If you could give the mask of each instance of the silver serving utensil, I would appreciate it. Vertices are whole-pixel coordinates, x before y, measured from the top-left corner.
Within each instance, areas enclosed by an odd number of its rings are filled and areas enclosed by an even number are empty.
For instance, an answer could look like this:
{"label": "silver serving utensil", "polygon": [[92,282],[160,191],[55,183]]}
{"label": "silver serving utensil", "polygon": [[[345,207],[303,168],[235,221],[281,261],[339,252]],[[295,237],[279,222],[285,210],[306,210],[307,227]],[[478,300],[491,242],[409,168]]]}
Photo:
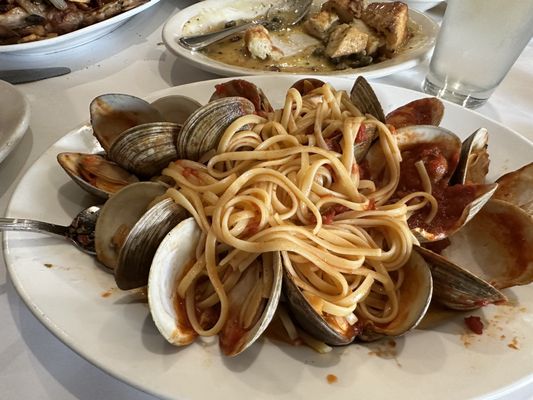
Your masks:
{"label": "silver serving utensil", "polygon": [[72,71],[66,67],[53,67],[51,68],[20,69],[16,70],[8,70],[0,71],[0,79],[12,84],[16,84],[32,82],[58,76],[64,75],[69,73]]}
{"label": "silver serving utensil", "polygon": [[246,30],[251,27],[261,24],[269,28],[274,29],[279,26],[285,27],[294,25],[301,21],[308,13],[314,0],[288,0],[286,7],[270,7],[264,19],[253,21],[240,25],[209,33],[182,37],[178,39],[178,43],[189,50],[195,51],[200,50],[216,42],[235,34]]}
{"label": "silver serving utensil", "polygon": [[35,220],[11,218],[0,218],[0,231],[29,231],[49,234],[53,236],[59,236],[70,240],[77,247],[84,252],[91,255],[95,255],[94,234],[96,223],[100,210],[100,206],[93,206],[81,211],[73,220],[69,226],[63,226]]}

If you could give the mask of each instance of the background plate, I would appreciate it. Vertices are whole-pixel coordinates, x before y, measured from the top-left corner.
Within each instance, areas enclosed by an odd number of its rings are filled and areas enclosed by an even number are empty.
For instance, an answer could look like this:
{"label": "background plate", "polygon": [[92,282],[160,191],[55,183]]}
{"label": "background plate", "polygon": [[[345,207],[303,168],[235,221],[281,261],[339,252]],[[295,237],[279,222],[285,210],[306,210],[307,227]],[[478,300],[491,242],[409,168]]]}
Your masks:
{"label": "background plate", "polygon": [[0,45],[0,53],[9,53],[18,55],[41,54],[45,54],[57,52],[73,48],[93,41],[103,36],[117,28],[135,15],[157,4],[161,0],[150,0],[147,3],[105,20],[71,32],[53,38],[37,41],[25,43],[8,45]]}
{"label": "background plate", "polygon": [[17,90],[14,86],[4,81],[0,80],[0,162],[2,162],[5,158],[15,147],[22,138],[28,129],[30,117],[30,106],[27,100],[22,93]]}
{"label": "background plate", "polygon": [[[178,39],[182,36],[205,32],[211,26],[231,20],[254,18],[259,13],[264,13],[267,8],[264,4],[271,4],[252,0],[207,0],[195,4],[182,10],[169,19],[163,28],[163,41],[169,51],[193,65],[204,70],[226,76],[251,75],[280,74],[279,72],[263,71],[226,64],[209,58],[201,53],[188,50],[178,44]],[[433,46],[438,30],[438,25],[428,16],[415,10],[409,10],[410,18],[421,27],[422,34],[419,41],[411,48],[403,51],[392,59],[362,68],[330,72],[326,75],[351,77],[355,74],[362,75],[368,78],[374,78],[384,76],[413,67],[424,60]],[[186,27],[186,23],[196,17],[200,18]],[[280,0],[272,0],[273,3]]]}
{"label": "background plate", "polygon": [[[370,345],[355,345],[334,349],[330,354],[320,355],[305,347],[294,347],[267,340],[260,341],[235,359],[222,358],[216,341],[198,341],[187,348],[176,348],[166,343],[154,326],[147,306],[138,292],[122,292],[117,289],[112,276],[100,269],[92,258],[80,252],[64,241],[34,233],[9,232],[4,235],[4,251],[10,276],[19,294],[32,311],[60,340],[100,368],[138,388],[165,398],[180,399],[202,399],[214,397],[223,400],[254,399],[291,399],[360,398],[423,399],[494,398],[533,381],[532,361],[533,357],[533,286],[505,290],[514,306],[489,306],[469,314],[480,315],[488,325],[481,336],[467,333],[460,313],[428,330],[418,329],[392,343],[386,341]],[[10,217],[26,217],[67,224],[80,209],[98,200],[86,194],[63,173],[56,161],[56,154],[63,151],[91,151],[97,148],[89,127],[84,126],[69,133],[44,153],[22,178],[12,197],[7,213]],[[484,125],[490,132],[491,180],[532,160],[533,145],[514,132],[469,110],[447,103],[443,125],[463,137]],[[279,75],[249,78],[262,88],[275,106],[280,106],[286,90],[297,77]],[[386,112],[423,95],[419,92],[378,84],[373,84]],[[149,100],[171,94],[188,95],[204,103],[211,96],[216,80],[170,88],[150,96]],[[350,89],[353,81],[324,77],[338,89]],[[328,384],[325,377],[329,374],[337,375],[338,383]],[[507,347],[514,339],[519,349]]]}

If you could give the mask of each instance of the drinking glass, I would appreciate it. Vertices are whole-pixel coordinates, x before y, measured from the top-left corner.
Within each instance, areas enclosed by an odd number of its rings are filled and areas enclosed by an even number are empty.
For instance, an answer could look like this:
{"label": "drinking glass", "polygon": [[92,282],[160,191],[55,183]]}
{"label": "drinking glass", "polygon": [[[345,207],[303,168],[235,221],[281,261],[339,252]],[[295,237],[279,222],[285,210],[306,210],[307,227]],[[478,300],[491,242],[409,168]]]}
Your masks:
{"label": "drinking glass", "polygon": [[475,108],[484,104],[503,79],[533,35],[533,0],[447,0],[447,6],[430,65],[423,87],[425,92],[454,102],[469,108]]}

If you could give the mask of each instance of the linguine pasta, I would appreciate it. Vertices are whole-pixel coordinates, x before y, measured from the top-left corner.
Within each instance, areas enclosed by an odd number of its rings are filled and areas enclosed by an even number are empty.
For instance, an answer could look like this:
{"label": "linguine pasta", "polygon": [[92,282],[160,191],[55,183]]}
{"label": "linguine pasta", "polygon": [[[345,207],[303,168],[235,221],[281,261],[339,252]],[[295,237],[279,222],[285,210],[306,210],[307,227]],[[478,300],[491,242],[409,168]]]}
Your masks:
{"label": "linguine pasta", "polygon": [[[244,276],[255,274],[257,282],[242,301],[241,311],[237,317],[244,330],[253,324],[262,299],[268,297],[269,280],[268,252],[281,251],[284,267],[312,306],[336,329],[355,325],[358,320],[379,325],[392,322],[399,313],[399,291],[404,275],[402,268],[409,258],[415,239],[406,223],[410,215],[429,203],[432,207],[428,220],[436,213],[436,203],[431,193],[431,185],[423,164],[417,166],[425,191],[413,193],[401,199],[392,199],[399,181],[401,156],[394,137],[388,127],[371,116],[362,114],[351,102],[346,92],[335,90],[327,84],[303,96],[294,88],[288,90],[283,108],[263,117],[256,115],[243,116],[232,123],[226,130],[215,152],[204,157],[206,164],[179,159],[162,172],[175,181],[175,187],[169,189],[167,195],[190,212],[203,232],[196,254],[196,258],[177,284],[178,298],[183,299],[190,324],[199,336],[217,335],[229,321],[231,291]],[[355,158],[354,143],[368,129],[377,130],[385,164],[379,178],[371,181]]]}

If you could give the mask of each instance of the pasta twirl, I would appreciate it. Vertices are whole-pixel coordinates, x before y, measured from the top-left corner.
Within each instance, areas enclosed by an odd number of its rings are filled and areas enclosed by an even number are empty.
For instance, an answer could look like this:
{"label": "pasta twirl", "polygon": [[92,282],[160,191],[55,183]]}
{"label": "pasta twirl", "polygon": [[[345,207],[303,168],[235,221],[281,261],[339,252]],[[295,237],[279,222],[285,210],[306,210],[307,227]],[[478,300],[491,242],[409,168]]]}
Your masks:
{"label": "pasta twirl", "polygon": [[[410,256],[414,239],[407,224],[409,214],[429,203],[435,209],[435,201],[429,192],[417,192],[395,202],[390,201],[399,181],[401,156],[395,140],[387,126],[370,116],[362,115],[343,91],[336,91],[327,84],[302,97],[295,88],[288,91],[283,108],[264,117],[249,115],[239,118],[227,128],[216,150],[204,164],[186,160],[176,161],[162,172],[176,181],[175,187],[168,190],[167,195],[190,212],[203,232],[192,266],[177,285],[178,296],[185,301],[189,321],[198,335],[217,335],[230,322],[228,297],[243,277],[252,274],[251,270],[263,268],[263,273],[258,275],[256,287],[243,299],[239,321],[243,327],[251,325],[261,297],[267,297],[265,280],[269,280],[265,262],[266,253],[280,251],[284,261],[283,265],[315,310],[335,327],[356,326],[358,319],[382,325],[392,321],[398,315],[398,293],[404,277],[402,268]],[[378,184],[366,177],[364,166],[357,163],[353,144],[365,129],[376,129],[386,165]],[[424,179],[423,165],[419,173]]]}

